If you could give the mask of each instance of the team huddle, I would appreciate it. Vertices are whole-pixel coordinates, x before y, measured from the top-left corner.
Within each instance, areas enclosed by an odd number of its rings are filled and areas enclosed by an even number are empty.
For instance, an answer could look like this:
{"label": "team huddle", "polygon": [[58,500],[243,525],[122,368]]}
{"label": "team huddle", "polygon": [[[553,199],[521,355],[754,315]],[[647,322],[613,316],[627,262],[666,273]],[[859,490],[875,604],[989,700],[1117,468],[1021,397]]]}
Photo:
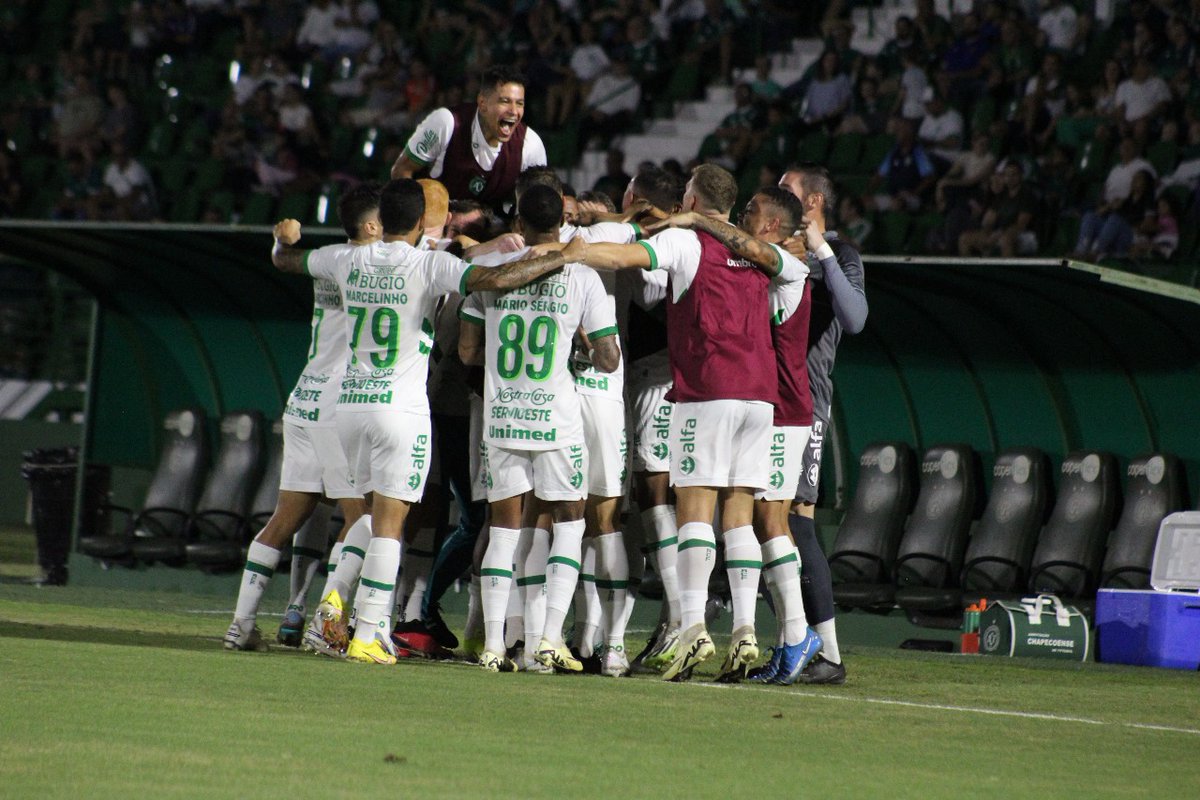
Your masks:
{"label": "team huddle", "polygon": [[[284,463],[276,512],[249,548],[234,618],[223,640],[232,651],[262,647],[256,616],[263,592],[294,533],[293,553],[313,551],[297,534],[322,498],[338,502],[345,519],[316,612],[306,621],[305,598],[316,567],[292,568],[291,598],[278,641],[345,660],[388,665],[408,655],[447,655],[460,641],[442,622],[437,603],[448,586],[470,571],[471,589],[462,650],[488,671],[597,672],[614,677],[647,670],[679,682],[716,652],[705,621],[720,532],[732,611],[732,640],[719,671],[720,682],[843,683],[846,674],[837,647],[828,570],[813,527],[821,448],[829,416],[833,355],[842,332],[861,329],[866,313],[860,257],[824,226],[834,187],[823,167],[800,164],[754,194],[733,224],[738,183],[718,165],[698,165],[686,182],[649,165],[631,179],[618,211],[580,205],[546,164],[540,139],[522,123],[524,90],[519,77],[499,68],[485,75],[476,107],[436,111],[414,134],[387,185],[361,184],[342,195],[338,212],[349,241],[312,250],[300,249],[300,223],[285,219],[275,226],[274,266],[314,279],[314,309],[309,360],[284,413]],[[662,584],[659,625],[632,662],[625,651],[626,630],[647,561]],[[509,203],[512,230],[478,241],[454,217]],[[765,582],[778,623],[777,640],[761,665],[755,622],[760,580]],[[434,548],[442,486],[454,497],[459,524]],[[660,326],[631,328],[630,307],[635,304]],[[565,625],[574,609],[571,641]]]}

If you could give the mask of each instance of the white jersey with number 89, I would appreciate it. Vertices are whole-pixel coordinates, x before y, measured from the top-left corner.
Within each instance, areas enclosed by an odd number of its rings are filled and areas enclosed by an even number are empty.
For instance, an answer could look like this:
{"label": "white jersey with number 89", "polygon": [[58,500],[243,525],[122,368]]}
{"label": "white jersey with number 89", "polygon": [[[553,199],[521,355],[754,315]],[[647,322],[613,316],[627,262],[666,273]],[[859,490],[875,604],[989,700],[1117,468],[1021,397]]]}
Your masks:
{"label": "white jersey with number 89", "polygon": [[338,397],[338,413],[362,411],[392,410],[429,415],[426,382],[434,332],[432,324],[438,299],[450,290],[466,293],[465,285],[472,266],[448,253],[419,250],[402,241],[376,243],[348,250],[332,247],[309,252],[304,266],[313,277],[325,277],[338,282],[343,294],[349,344],[346,370]]}
{"label": "white jersey with number 89", "polygon": [[[581,327],[590,340],[616,334],[615,315],[599,278],[590,268],[570,263],[561,270],[508,293],[478,292],[467,299],[460,312],[465,321],[485,325],[484,440],[489,444],[513,450],[550,450],[583,443],[580,406],[569,364],[573,335]],[[503,260],[518,260],[528,251],[511,254]],[[488,262],[479,258],[480,267]]]}

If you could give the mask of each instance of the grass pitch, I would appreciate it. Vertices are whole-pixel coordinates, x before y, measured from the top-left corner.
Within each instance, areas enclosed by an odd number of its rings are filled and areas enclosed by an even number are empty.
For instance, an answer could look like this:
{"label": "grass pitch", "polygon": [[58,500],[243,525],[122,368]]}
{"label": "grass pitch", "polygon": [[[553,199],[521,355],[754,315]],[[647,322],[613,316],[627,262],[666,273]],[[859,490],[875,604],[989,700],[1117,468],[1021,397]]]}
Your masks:
{"label": "grass pitch", "polygon": [[[845,647],[851,680],[841,688],[717,686],[705,678],[677,686],[646,677],[616,680],[591,676],[491,675],[464,664],[405,661],[392,669],[343,663],[276,647],[264,654],[225,653],[219,645],[234,598],[85,588],[42,589],[9,585],[0,588],[0,796],[13,798],[266,797],[657,797],[1119,798],[1194,798],[1200,796],[1200,674],[1168,670],[940,655],[864,647]],[[262,617],[263,634],[273,634],[278,617]]]}

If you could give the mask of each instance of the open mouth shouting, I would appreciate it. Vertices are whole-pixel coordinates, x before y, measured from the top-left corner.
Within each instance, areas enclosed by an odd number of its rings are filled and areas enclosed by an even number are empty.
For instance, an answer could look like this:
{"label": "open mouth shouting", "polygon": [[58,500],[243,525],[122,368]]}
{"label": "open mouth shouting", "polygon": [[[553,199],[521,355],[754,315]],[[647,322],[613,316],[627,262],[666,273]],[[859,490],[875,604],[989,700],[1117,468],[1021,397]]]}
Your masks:
{"label": "open mouth shouting", "polygon": [[505,115],[500,117],[497,123],[497,127],[499,138],[503,141],[509,140],[520,120],[519,116],[513,115]]}

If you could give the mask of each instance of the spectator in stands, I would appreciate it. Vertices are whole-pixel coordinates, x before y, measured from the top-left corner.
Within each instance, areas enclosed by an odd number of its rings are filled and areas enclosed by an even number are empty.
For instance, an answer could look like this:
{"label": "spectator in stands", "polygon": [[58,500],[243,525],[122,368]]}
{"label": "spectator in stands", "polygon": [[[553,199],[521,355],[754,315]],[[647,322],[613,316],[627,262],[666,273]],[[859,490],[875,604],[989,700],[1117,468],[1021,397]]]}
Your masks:
{"label": "spectator in stands", "polygon": [[1168,21],[1166,27],[1166,42],[1154,59],[1158,73],[1164,80],[1172,81],[1182,74],[1186,76],[1192,68],[1196,59],[1195,33],[1189,30],[1186,22],[1179,16],[1172,16]]}
{"label": "spectator in stands", "polygon": [[719,126],[702,144],[700,159],[710,158],[712,161],[733,170],[749,152],[754,141],[754,135],[760,124],[760,111],[753,101],[753,95],[748,83],[740,83],[734,88],[735,108],[723,118]]}
{"label": "spectator in stands", "polygon": [[924,95],[925,115],[920,124],[917,134],[918,140],[929,155],[939,173],[945,173],[961,152],[963,147],[964,125],[962,116],[957,109],[951,108],[931,86]]}
{"label": "spectator in stands", "polygon": [[106,110],[98,131],[101,139],[110,146],[113,141],[120,140],[130,151],[137,147],[140,139],[140,121],[138,112],[129,99],[126,87],[119,83],[110,83],[106,91],[109,105]]}
{"label": "spectator in stands", "polygon": [[1042,0],[1042,10],[1037,19],[1038,32],[1037,41],[1039,47],[1062,54],[1072,51],[1076,46],[1079,33],[1077,22],[1079,18],[1075,8],[1065,0]]}
{"label": "spectator in stands", "polygon": [[979,15],[972,11],[962,15],[959,34],[952,40],[942,59],[938,80],[942,92],[949,102],[956,107],[969,105],[985,89],[985,61],[992,47],[991,43],[982,30]]}
{"label": "spectator in stands", "polygon": [[305,11],[304,16],[296,35],[296,45],[301,52],[307,55],[324,55],[332,53],[336,42],[337,32],[336,23],[340,13],[339,7],[331,0],[312,0]]}
{"label": "spectator in stands", "polygon": [[697,59],[707,67],[701,74],[712,74],[714,64],[718,82],[727,85],[732,82],[732,65],[733,39],[736,23],[730,10],[722,0],[703,0],[704,14],[696,21],[688,47],[688,55]]}
{"label": "spectator in stands", "polygon": [[1179,246],[1179,214],[1176,201],[1170,196],[1165,194],[1158,197],[1156,215],[1144,222],[1135,235],[1129,254],[1135,258],[1155,257],[1164,260],[1170,260]]}
{"label": "spectator in stands", "polygon": [[989,59],[989,73],[987,81],[989,92],[998,103],[1005,103],[1021,97],[1027,83],[1034,73],[1034,50],[1018,21],[1010,18],[1005,20],[1001,25],[999,43]]}
{"label": "spectator in stands", "polygon": [[1113,209],[1127,198],[1131,192],[1134,175],[1144,170],[1149,172],[1156,179],[1157,174],[1152,165],[1145,159],[1141,157],[1138,145],[1132,138],[1126,137],[1119,143],[1118,154],[1119,161],[1110,170],[1105,180],[1102,195],[1102,204]]}
{"label": "spectator in stands", "polygon": [[1131,135],[1140,142],[1147,142],[1151,133],[1151,124],[1163,114],[1172,98],[1168,84],[1154,72],[1149,56],[1142,56],[1135,61],[1131,77],[1121,83],[1118,87],[1115,98],[1114,120],[1117,124],[1122,135]]}
{"label": "spectator in stands", "polygon": [[925,115],[924,98],[930,87],[927,73],[921,62],[923,59],[920,53],[908,51],[901,55],[904,69],[899,78],[899,92],[897,98],[897,112],[904,118],[910,120],[921,120]]}
{"label": "spectator in stands", "polygon": [[936,209],[944,213],[948,208],[962,204],[978,187],[982,186],[995,169],[996,157],[991,151],[991,141],[986,132],[980,131],[973,135],[971,148],[959,153],[951,164],[944,177],[937,182],[935,193]]}
{"label": "spectator in stands", "polygon": [[151,176],[142,163],[131,156],[121,141],[114,141],[111,146],[111,159],[103,174],[104,189],[101,201],[109,219],[120,220],[146,221],[153,218],[156,212],[155,192]]}
{"label": "spectator in stands", "polygon": [[838,217],[838,232],[839,238],[855,247],[859,252],[863,252],[873,231],[873,224],[865,214],[865,210],[862,203],[857,197],[843,196],[839,204]]}
{"label": "spectator in stands", "polygon": [[876,78],[865,73],[858,82],[857,96],[850,113],[846,115],[836,133],[841,134],[859,134],[876,135],[884,132],[891,115],[889,106],[880,95],[879,84]]}
{"label": "spectator in stands", "polygon": [[1092,85],[1091,92],[1095,111],[1107,117],[1114,117],[1117,105],[1117,91],[1125,77],[1123,68],[1120,61],[1114,58],[1106,59],[1103,69],[1102,80]]}
{"label": "spectator in stands", "polygon": [[606,147],[613,138],[627,131],[641,103],[641,86],[630,73],[628,63],[623,55],[617,55],[612,61],[610,67],[593,81],[585,103],[585,112],[587,116],[587,133],[580,139],[587,139]]}
{"label": "spectator in stands", "polygon": [[853,95],[849,76],[841,67],[837,53],[831,50],[827,50],[820,56],[818,69],[807,89],[802,107],[802,121],[808,130],[820,128],[828,132],[836,130],[850,106]]}
{"label": "spectator in stands", "polygon": [[339,58],[343,56],[356,56],[372,44],[371,30],[380,18],[379,8],[373,0],[344,0],[338,6],[333,25],[334,28],[332,42],[324,54],[327,59]]}
{"label": "spectator in stands", "polygon": [[879,66],[885,75],[892,75],[899,74],[904,68],[904,54],[913,53],[919,61],[924,58],[921,36],[911,17],[902,15],[896,18],[894,25],[894,36],[885,43],[876,59]]}
{"label": "spectator in stands", "polygon": [[986,256],[998,251],[1000,256],[1008,258],[1020,255],[1030,255],[1037,251],[1037,238],[1032,226],[1038,202],[1031,189],[1026,185],[1020,164],[1010,159],[1002,169],[1002,190],[992,197],[982,216],[979,229],[967,231],[960,235],[958,245],[959,255],[964,256],[975,254]]}
{"label": "spectator in stands", "polygon": [[579,25],[579,43],[572,52],[569,64],[577,82],[582,96],[587,97],[592,82],[610,66],[610,60],[604,49],[596,40],[595,30],[592,25],[586,23]]}
{"label": "spectator in stands", "polygon": [[1137,232],[1152,234],[1157,232],[1157,207],[1154,196],[1154,173],[1143,169],[1133,174],[1129,194],[1119,202],[1103,204],[1083,215],[1079,235],[1072,256],[1095,262],[1112,256],[1121,257],[1127,254]]}
{"label": "spectator in stands", "polygon": [[771,76],[771,62],[769,57],[765,55],[758,55],[755,60],[755,78],[750,83],[751,89],[757,101],[769,103],[775,101],[782,95],[783,89]]}
{"label": "spectator in stands", "polygon": [[624,169],[626,155],[620,148],[611,148],[607,151],[605,162],[607,171],[593,184],[592,191],[604,194],[611,198],[618,198],[622,196],[632,177]]}
{"label": "spectator in stands", "polygon": [[[867,194],[863,198],[864,208],[885,211],[895,209],[916,212],[922,205],[923,195],[933,187],[936,177],[936,170],[927,153],[916,139],[915,126],[911,120],[897,119],[894,123],[896,144],[886,155],[868,186]],[[876,193],[880,187],[884,191]]]}
{"label": "spectator in stands", "polygon": [[953,37],[953,28],[947,20],[936,12],[934,0],[916,0],[916,13],[913,18],[913,23],[923,42],[925,51],[925,57],[928,63],[933,64],[939,61],[943,52],[948,48]]}
{"label": "spectator in stands", "polygon": [[56,138],[60,158],[64,158],[72,152],[80,152],[90,159],[95,153],[96,135],[104,113],[104,104],[87,74],[79,73],[73,77],[69,86],[63,93],[57,116]]}

